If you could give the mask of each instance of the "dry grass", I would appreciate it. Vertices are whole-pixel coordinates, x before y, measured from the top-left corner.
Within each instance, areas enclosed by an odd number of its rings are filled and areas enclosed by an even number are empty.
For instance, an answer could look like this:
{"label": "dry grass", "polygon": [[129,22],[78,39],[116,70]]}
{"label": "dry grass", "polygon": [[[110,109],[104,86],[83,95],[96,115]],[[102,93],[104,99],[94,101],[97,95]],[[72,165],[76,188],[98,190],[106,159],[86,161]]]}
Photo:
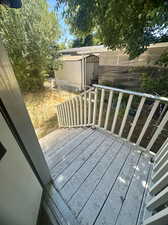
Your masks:
{"label": "dry grass", "polygon": [[57,89],[58,90],[54,90],[44,89],[46,90],[41,92],[35,93],[29,93],[24,95],[24,97],[25,103],[36,132],[36,133],[39,139],[40,138],[46,135],[53,130],[58,128],[58,123],[57,119],[55,106],[60,103],[70,98],[76,94],[72,93]]}

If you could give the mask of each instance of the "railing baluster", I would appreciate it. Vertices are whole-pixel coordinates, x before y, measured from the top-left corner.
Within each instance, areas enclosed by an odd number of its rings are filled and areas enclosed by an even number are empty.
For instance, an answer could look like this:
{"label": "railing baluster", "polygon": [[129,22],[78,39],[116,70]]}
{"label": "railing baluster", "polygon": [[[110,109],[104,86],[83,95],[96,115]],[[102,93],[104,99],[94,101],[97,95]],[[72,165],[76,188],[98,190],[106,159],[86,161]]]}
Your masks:
{"label": "railing baluster", "polygon": [[63,105],[64,104],[59,105],[61,106],[61,115],[62,119],[61,117],[61,122],[62,126],[61,124],[62,127],[65,126],[64,116]]}
{"label": "railing baluster", "polygon": [[71,124],[72,127],[74,125],[73,114],[72,104],[72,100],[69,100],[70,110]]}
{"label": "railing baluster", "polygon": [[62,105],[61,103],[60,108],[60,121],[61,127],[64,126],[63,114]]}
{"label": "railing baluster", "polygon": [[143,107],[144,103],[146,99],[145,97],[142,97],[140,102],[135,116],[130,130],[128,135],[127,140],[130,140],[133,132],[138,120]]}
{"label": "railing baluster", "polygon": [[121,102],[123,95],[123,93],[119,93],[117,104],[115,112],[113,121],[111,131],[113,134],[115,129],[116,124],[119,111]]}
{"label": "railing baluster", "polygon": [[71,126],[71,120],[70,109],[70,105],[68,100],[67,105],[67,109],[68,115],[69,127]]}
{"label": "railing baluster", "polygon": [[158,127],[149,143],[146,149],[149,151],[158,137],[160,133],[161,132],[165,125],[168,120],[168,110],[165,115],[161,121]]}
{"label": "railing baluster", "polygon": [[85,91],[84,96],[84,124],[86,127],[87,121],[87,94]]}
{"label": "railing baluster", "polygon": [[167,151],[168,141],[168,136],[166,139],[157,153],[155,157],[155,165],[165,153]]}
{"label": "railing baluster", "polygon": [[101,127],[102,116],[104,103],[105,90],[103,88],[101,91],[101,97],[100,104],[99,117],[98,122],[98,126]]}
{"label": "railing baluster", "polygon": [[108,125],[108,124],[110,113],[112,103],[113,95],[113,91],[110,91],[109,98],[108,99],[108,103],[106,115],[104,127],[104,129],[107,129]]}
{"label": "railing baluster", "polygon": [[79,125],[79,106],[78,97],[75,98],[76,102],[76,106],[77,112],[76,110],[77,116],[77,125]]}
{"label": "railing baluster", "polygon": [[67,128],[69,126],[69,122],[68,113],[67,102],[65,102],[64,104],[64,108],[65,114],[66,122]]}
{"label": "railing baluster", "polygon": [[131,105],[133,99],[133,95],[129,95],[129,97],[125,111],[121,126],[119,131],[119,135],[121,138],[125,125],[128,115]]}
{"label": "railing baluster", "polygon": [[64,126],[67,126],[66,116],[65,109],[65,103],[63,103],[62,106],[63,113],[64,121]]}
{"label": "railing baluster", "polygon": [[91,90],[89,93],[89,97],[88,102],[89,100],[88,105],[88,124],[92,123],[91,122]]}
{"label": "railing baluster", "polygon": [[59,127],[61,127],[60,118],[60,112],[59,108],[60,106],[58,104],[56,108],[57,112],[58,124]]}
{"label": "railing baluster", "polygon": [[80,96],[80,124],[83,125],[83,96]]}
{"label": "railing baluster", "polygon": [[95,91],[94,102],[93,116],[93,122],[94,126],[96,124],[96,120],[97,106],[97,98],[98,94],[98,90],[96,87]]}
{"label": "railing baluster", "polygon": [[68,127],[68,121],[66,109],[66,103],[63,103],[63,108],[64,116],[65,126]]}
{"label": "railing baluster", "polygon": [[75,126],[76,124],[76,112],[75,101],[73,97],[72,101],[72,105],[73,113],[73,120],[74,118],[73,122],[74,121],[73,125]]}
{"label": "railing baluster", "polygon": [[148,127],[150,122],[151,121],[156,110],[160,102],[159,101],[155,101],[155,103],[154,103],[152,108],[150,112],[148,117],[147,118],[143,128],[139,137],[136,143],[138,145],[139,145]]}

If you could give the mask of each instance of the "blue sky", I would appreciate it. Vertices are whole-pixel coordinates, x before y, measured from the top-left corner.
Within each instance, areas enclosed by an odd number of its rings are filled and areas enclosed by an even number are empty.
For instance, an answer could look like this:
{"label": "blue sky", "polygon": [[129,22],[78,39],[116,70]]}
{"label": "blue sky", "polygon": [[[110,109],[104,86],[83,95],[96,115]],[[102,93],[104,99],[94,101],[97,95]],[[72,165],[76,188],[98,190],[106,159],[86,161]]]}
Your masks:
{"label": "blue sky", "polygon": [[[68,41],[72,40],[73,38],[74,40],[74,37],[70,32],[69,26],[67,24],[66,25],[62,16],[63,9],[63,5],[62,7],[60,7],[57,13],[60,26],[61,26],[61,30],[62,32],[61,37],[59,41],[65,43]],[[56,2],[56,0],[47,0],[51,9],[54,9]]]}

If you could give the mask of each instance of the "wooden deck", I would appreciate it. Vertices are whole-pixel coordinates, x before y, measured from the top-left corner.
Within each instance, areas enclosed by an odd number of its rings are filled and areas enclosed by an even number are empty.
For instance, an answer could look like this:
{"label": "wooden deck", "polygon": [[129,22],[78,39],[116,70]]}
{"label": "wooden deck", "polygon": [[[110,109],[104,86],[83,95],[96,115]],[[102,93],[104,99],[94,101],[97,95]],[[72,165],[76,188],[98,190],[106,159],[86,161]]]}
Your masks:
{"label": "wooden deck", "polygon": [[[85,225],[135,225],[141,224],[143,215],[144,201],[146,195],[147,185],[149,179],[151,167],[150,159],[150,155],[139,151],[137,147],[131,144],[113,136],[105,131],[98,129],[94,130],[90,128],[69,128],[55,131],[43,138],[40,142],[44,152],[46,160],[50,169],[55,189],[50,196],[55,201],[57,208],[61,213],[63,220],[72,225],[78,224]],[[60,198],[63,203],[60,203],[59,198]]]}

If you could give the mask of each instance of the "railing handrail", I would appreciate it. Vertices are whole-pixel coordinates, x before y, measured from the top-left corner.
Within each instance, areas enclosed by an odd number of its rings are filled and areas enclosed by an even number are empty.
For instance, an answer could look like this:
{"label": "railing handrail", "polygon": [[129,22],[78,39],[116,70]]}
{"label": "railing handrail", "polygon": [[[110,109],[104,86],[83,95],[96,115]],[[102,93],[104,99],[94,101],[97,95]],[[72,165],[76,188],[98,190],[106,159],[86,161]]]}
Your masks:
{"label": "railing handrail", "polygon": [[[153,101],[152,105],[148,109],[149,113],[144,120],[145,121],[142,125],[139,130],[139,137],[136,137],[136,142],[134,139],[133,143],[137,145],[142,147],[141,144],[142,141],[145,137],[145,133],[149,127],[155,113],[156,113],[159,106],[161,102],[164,103],[164,107],[161,112],[160,119],[157,120],[157,125],[152,131],[152,137],[146,141],[146,145],[145,149],[150,151],[156,140],[160,134],[164,127],[168,121],[168,113],[167,109],[168,105],[168,98],[164,97],[156,96],[144,93],[137,92],[116,88],[95,84],[91,88],[76,96],[62,103],[57,105],[57,110],[59,126],[64,127],[93,126],[105,129],[105,130],[109,130],[111,125],[111,133],[127,140],[127,141],[131,141],[133,135],[137,125],[140,116],[145,105],[146,99],[152,99]],[[139,103],[135,100],[136,104],[135,108],[137,109],[135,114],[130,124],[129,130],[128,134],[126,138],[123,137],[123,134],[129,114],[131,108],[133,103],[133,97],[135,96],[141,97]],[[115,130],[119,113],[122,106],[121,104],[124,94],[129,96],[127,100],[125,100],[125,111],[123,117],[121,117],[121,124],[119,124],[120,127],[116,134]],[[111,104],[114,100],[113,96],[115,92],[118,93],[117,101],[115,106]],[[114,110],[111,122],[110,118],[110,113],[112,112],[112,108]],[[104,114],[105,118],[102,117],[104,108],[106,111]],[[109,95],[105,96],[105,92],[105,91],[109,92]],[[108,99],[105,104],[105,97]]]}
{"label": "railing handrail", "polygon": [[154,95],[149,94],[140,92],[133,91],[121,89],[107,86],[96,84],[91,85],[96,88],[104,89],[114,91],[123,93],[131,95],[134,95],[142,97],[150,98],[156,100],[168,102],[168,98],[160,96]]}

